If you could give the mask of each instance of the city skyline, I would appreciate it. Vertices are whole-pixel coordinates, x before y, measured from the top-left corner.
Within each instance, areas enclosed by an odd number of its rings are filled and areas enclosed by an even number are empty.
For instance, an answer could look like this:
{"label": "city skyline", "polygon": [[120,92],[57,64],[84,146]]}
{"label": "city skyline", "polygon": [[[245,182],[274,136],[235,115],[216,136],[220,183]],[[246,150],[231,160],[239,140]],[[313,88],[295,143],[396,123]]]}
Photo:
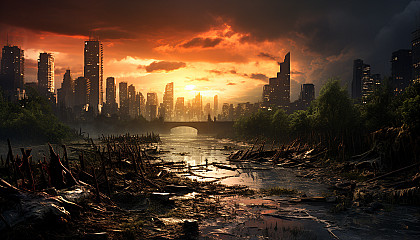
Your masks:
{"label": "city skyline", "polygon": [[[378,2],[367,2],[362,9],[358,3],[346,4],[328,0],[322,4],[309,2],[303,4],[263,1],[251,4],[241,2],[240,11],[235,7],[238,2],[216,3],[177,1],[164,8],[158,3],[141,2],[137,3],[123,2],[116,9],[111,2],[105,1],[100,2],[92,1],[81,10],[90,12],[75,20],[70,18],[58,18],[57,15],[74,16],[76,6],[85,6],[81,2],[57,3],[57,9],[45,2],[35,6],[30,3],[9,2],[5,4],[0,31],[0,44],[4,45],[9,35],[9,43],[25,49],[26,65],[26,82],[36,81],[36,62],[39,52],[52,52],[55,58],[56,70],[56,89],[60,88],[60,80],[66,69],[70,68],[74,77],[83,76],[83,48],[80,44],[92,35],[98,36],[103,43],[104,59],[104,80],[108,77],[115,77],[117,84],[121,81],[131,82],[140,92],[155,91],[161,99],[164,90],[161,86],[169,82],[175,82],[175,99],[181,95],[191,99],[200,91],[204,101],[211,101],[211,97],[217,94],[224,101],[236,103],[247,101],[256,102],[260,97],[260,89],[268,80],[281,58],[289,51],[293,52],[291,75],[291,101],[298,99],[301,84],[310,83],[321,86],[331,77],[339,76],[344,84],[351,85],[352,71],[346,67],[356,58],[360,58],[376,67],[372,70],[384,76],[390,76],[389,53],[397,49],[405,49],[410,47],[410,34],[415,28],[415,14],[420,6],[418,1],[381,1],[381,10],[374,19],[368,17]],[[36,13],[38,9],[43,9],[50,24],[44,24]],[[108,16],[103,13],[112,9],[114,15]],[[139,14],[124,14],[135,9]],[[195,17],[198,21],[190,22],[191,17]],[[20,21],[24,17],[32,21]],[[288,12],[297,12],[293,16]]]}

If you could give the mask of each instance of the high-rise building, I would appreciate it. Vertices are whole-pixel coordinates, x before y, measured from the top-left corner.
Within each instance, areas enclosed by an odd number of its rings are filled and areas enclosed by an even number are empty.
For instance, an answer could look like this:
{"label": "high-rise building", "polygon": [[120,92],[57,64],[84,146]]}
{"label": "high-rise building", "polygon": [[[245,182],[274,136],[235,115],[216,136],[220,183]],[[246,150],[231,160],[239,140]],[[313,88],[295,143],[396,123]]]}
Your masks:
{"label": "high-rise building", "polygon": [[115,103],[116,103],[116,87],[115,78],[113,77],[108,77],[106,80],[106,103],[111,105]]}
{"label": "high-rise building", "polygon": [[218,99],[218,95],[215,95],[214,98],[213,114],[215,117],[216,115],[217,117],[219,104]]}
{"label": "high-rise building", "polygon": [[309,105],[315,98],[315,91],[314,84],[302,84],[301,86],[301,90],[300,94],[299,99],[300,100],[305,104],[303,105],[309,106]]}
{"label": "high-rise building", "polygon": [[84,77],[88,79],[91,85],[89,103],[95,113],[97,114],[103,103],[103,87],[102,89],[103,81],[103,48],[101,43],[99,40],[89,39],[89,41],[85,41],[84,52]]}
{"label": "high-rise building", "polygon": [[109,115],[116,114],[118,109],[118,106],[116,102],[116,85],[115,78],[113,77],[108,77],[106,80],[106,102],[103,109],[104,113]]}
{"label": "high-rise building", "polygon": [[202,120],[202,108],[203,110],[202,103],[202,97],[200,93],[200,91],[195,97],[193,100],[192,105],[192,116],[193,120],[200,121]]}
{"label": "high-rise building", "polygon": [[138,117],[138,109],[136,105],[136,93],[135,86],[131,84],[128,88],[128,101],[129,111],[129,115],[131,118],[135,118]]}
{"label": "high-rise building", "polygon": [[418,29],[412,33],[412,78],[413,82],[420,82],[420,29]]}
{"label": "high-rise building", "polygon": [[285,55],[284,62],[280,63],[280,72],[277,73],[277,77],[269,79],[269,84],[263,87],[263,104],[265,108],[273,108],[280,107],[278,108],[288,109],[290,102],[290,52]]}
{"label": "high-rise building", "polygon": [[203,112],[204,110],[204,116],[208,118],[209,118],[208,116],[210,116],[210,118],[211,120],[211,109],[212,111],[211,106],[211,105],[212,104],[208,103],[204,106]]}
{"label": "high-rise building", "polygon": [[73,106],[74,104],[74,94],[75,84],[73,79],[72,78],[71,74],[70,69],[67,69],[63,77],[63,80],[60,91],[59,95],[57,91],[58,99],[58,105],[61,107],[68,108]]}
{"label": "high-rise building", "polygon": [[8,45],[3,47],[2,52],[1,66],[0,73],[0,85],[4,92],[5,91],[6,95],[15,96],[18,89],[21,90],[24,88],[24,51],[19,48],[20,47],[14,46],[10,46]]}
{"label": "high-rise building", "polygon": [[137,92],[135,99],[135,107],[137,114],[137,116],[142,116],[143,114],[142,109],[142,105],[146,104],[144,102],[144,98],[141,92]]}
{"label": "high-rise building", "polygon": [[54,93],[54,58],[52,54],[44,52],[45,53],[40,53],[38,61],[38,86],[39,90],[42,94],[49,95]]}
{"label": "high-rise building", "polygon": [[144,116],[142,117],[146,117],[147,114],[146,109],[146,102],[144,97],[142,93],[141,92],[137,92],[139,93],[136,96],[136,100],[138,103],[139,111],[139,115]]}
{"label": "high-rise building", "polygon": [[374,74],[370,75],[365,75],[362,79],[362,103],[365,104],[369,102],[370,98],[375,91],[377,90],[381,83],[381,75],[379,74]]}
{"label": "high-rise building", "polygon": [[175,117],[177,121],[181,121],[185,120],[184,118],[185,114],[184,99],[184,97],[178,97],[176,101],[175,108]]}
{"label": "high-rise building", "polygon": [[74,90],[75,88],[74,95],[74,103],[77,109],[81,110],[80,109],[85,107],[89,102],[90,84],[89,79],[88,79],[84,77],[80,77],[75,80],[75,85]]}
{"label": "high-rise building", "polygon": [[119,85],[119,102],[120,104],[119,113],[122,118],[128,118],[129,116],[129,109],[128,90],[128,86],[127,82],[120,82]]}
{"label": "high-rise building", "polygon": [[363,60],[359,59],[355,59],[353,63],[353,71],[352,90],[352,98],[355,99],[360,99],[362,96],[362,81],[364,65]]}
{"label": "high-rise building", "polygon": [[157,94],[154,92],[151,92],[147,93],[147,100],[146,104],[147,116],[147,120],[151,121],[157,118],[158,108],[158,101]]}
{"label": "high-rise building", "polygon": [[174,98],[174,86],[173,82],[166,84],[165,91],[163,97],[163,106],[165,109],[164,114],[163,116],[165,120],[171,120],[173,114]]}
{"label": "high-rise building", "polygon": [[401,93],[405,88],[409,86],[412,81],[412,54],[411,50],[406,49],[402,49],[392,53],[391,62],[391,82],[394,93],[397,94]]}

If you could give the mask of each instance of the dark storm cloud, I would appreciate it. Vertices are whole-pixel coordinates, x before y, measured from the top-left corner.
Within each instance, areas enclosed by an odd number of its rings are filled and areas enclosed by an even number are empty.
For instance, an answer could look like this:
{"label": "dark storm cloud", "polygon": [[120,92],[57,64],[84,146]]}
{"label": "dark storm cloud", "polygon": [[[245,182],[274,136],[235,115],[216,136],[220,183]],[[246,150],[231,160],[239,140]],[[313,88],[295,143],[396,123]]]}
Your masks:
{"label": "dark storm cloud", "polygon": [[159,71],[165,71],[167,72],[175,70],[186,67],[186,63],[182,62],[178,62],[160,61],[155,61],[150,64],[146,66],[141,65],[137,68],[141,69],[145,69],[148,73]]}
{"label": "dark storm cloud", "polygon": [[279,57],[277,57],[268,53],[262,52],[261,52],[257,55],[260,57],[272,60],[274,61],[278,61],[279,59]]}
{"label": "dark storm cloud", "polygon": [[220,43],[223,39],[219,38],[203,38],[197,37],[181,45],[181,47],[188,48],[194,47],[198,47],[207,48],[214,47]]}
{"label": "dark storm cloud", "polygon": [[300,75],[305,74],[303,72],[297,71],[291,71],[291,74]]}
{"label": "dark storm cloud", "polygon": [[265,81],[267,81],[268,77],[264,74],[258,73],[252,73],[249,77],[253,79]]}
{"label": "dark storm cloud", "polygon": [[[126,38],[134,38],[139,35],[153,37],[164,35],[170,36],[179,32],[202,32],[207,30],[211,27],[226,22],[232,26],[234,30],[250,34],[248,38],[261,40],[284,38],[302,42],[308,46],[309,50],[319,52],[336,53],[349,46],[356,46],[369,40],[373,40],[381,29],[397,14],[404,10],[410,0],[342,1],[331,0],[309,1],[272,1],[268,0],[256,1],[252,0],[206,1],[183,0],[177,1],[164,0],[146,1],[123,1],[103,0],[83,1],[79,0],[67,1],[48,0],[39,2],[16,0],[14,1],[3,1],[0,11],[1,23],[32,29],[63,34],[88,36],[92,32],[98,35],[103,39]],[[185,44],[185,47],[194,46],[214,46],[220,43],[221,39],[208,39],[196,38]]]}
{"label": "dark storm cloud", "polygon": [[[388,72],[390,55],[393,51],[410,46],[410,34],[416,27],[415,15],[419,15],[419,0],[358,0],[348,1],[326,0],[313,1],[247,0],[213,1],[180,0],[130,1],[99,0],[87,1],[76,0],[70,1],[47,0],[43,1],[31,1],[15,0],[13,1],[2,1],[0,9],[0,24],[16,26],[34,30],[69,35],[82,35],[87,36],[92,32],[102,39],[132,38],[151,39],[163,39],[179,35],[188,36],[207,31],[212,27],[226,23],[230,25],[234,31],[245,33],[240,42],[259,42],[282,39],[286,40],[306,54],[326,60],[332,57],[345,56],[344,58],[326,62],[325,69],[332,69],[336,72],[348,71],[354,58],[364,58],[378,72]],[[221,43],[220,39],[195,38],[184,44],[184,47],[212,47]],[[322,70],[315,78],[324,78],[334,73]],[[339,70],[338,66],[346,66]]]}

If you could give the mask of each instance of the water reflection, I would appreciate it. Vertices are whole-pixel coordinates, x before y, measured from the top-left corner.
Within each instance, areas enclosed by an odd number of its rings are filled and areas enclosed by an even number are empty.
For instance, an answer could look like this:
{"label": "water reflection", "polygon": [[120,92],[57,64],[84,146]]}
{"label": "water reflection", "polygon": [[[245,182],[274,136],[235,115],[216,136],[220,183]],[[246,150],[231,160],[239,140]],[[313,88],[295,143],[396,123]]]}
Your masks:
{"label": "water reflection", "polygon": [[174,127],[176,128],[172,128],[171,131],[170,135],[174,135],[191,136],[197,136],[198,130],[194,128],[190,127]]}
{"label": "water reflection", "polygon": [[[190,128],[182,128],[183,134],[179,134],[161,135],[162,143],[161,148],[168,151],[161,157],[166,161],[178,162],[183,161],[190,167],[190,171],[183,169],[177,169],[183,175],[199,181],[212,181],[219,180],[218,182],[228,185],[245,185],[254,189],[267,188],[277,186],[285,188],[292,188],[304,192],[308,195],[318,196],[327,190],[325,186],[306,179],[297,178],[291,170],[275,167],[270,163],[255,164],[250,162],[231,162],[227,161],[227,156],[236,150],[250,148],[248,144],[225,139],[217,139],[212,136],[200,135],[193,134]],[[224,166],[228,169],[219,168]]]}

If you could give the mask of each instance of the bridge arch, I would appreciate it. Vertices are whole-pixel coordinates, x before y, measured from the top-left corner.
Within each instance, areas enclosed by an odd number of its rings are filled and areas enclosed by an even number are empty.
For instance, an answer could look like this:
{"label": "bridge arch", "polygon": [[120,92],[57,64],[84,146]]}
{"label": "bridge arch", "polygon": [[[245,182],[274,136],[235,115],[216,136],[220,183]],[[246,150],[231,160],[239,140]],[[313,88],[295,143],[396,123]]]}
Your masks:
{"label": "bridge arch", "polygon": [[223,135],[232,131],[233,131],[233,126],[234,122],[232,121],[198,121],[194,122],[162,122],[152,125],[155,130],[155,131],[165,133],[170,133],[170,130],[176,127],[183,127],[183,126],[197,129],[197,134],[214,134],[218,135],[221,134]]}
{"label": "bridge arch", "polygon": [[198,136],[198,129],[194,127],[188,126],[184,125],[186,126],[175,126],[169,129],[169,131],[172,135],[172,133],[179,134],[189,134],[187,135],[193,134],[197,134]]}

